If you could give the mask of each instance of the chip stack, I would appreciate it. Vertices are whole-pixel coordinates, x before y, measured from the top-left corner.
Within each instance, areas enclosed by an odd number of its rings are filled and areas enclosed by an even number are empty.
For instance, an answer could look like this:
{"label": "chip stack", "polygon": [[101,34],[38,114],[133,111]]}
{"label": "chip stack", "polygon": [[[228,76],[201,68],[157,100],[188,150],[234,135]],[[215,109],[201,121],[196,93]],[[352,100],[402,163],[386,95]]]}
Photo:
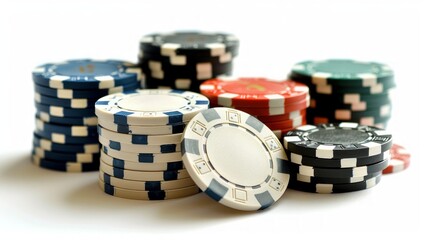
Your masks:
{"label": "chip stack", "polygon": [[204,81],[222,75],[231,75],[233,67],[233,58],[238,55],[239,40],[234,35],[219,33],[189,32],[176,32],[172,33],[146,35],[141,39],[140,44],[139,62],[146,77],[146,88],[166,88],[188,90],[198,92],[200,84]]}
{"label": "chip stack", "polygon": [[314,124],[347,121],[359,123],[363,125],[377,126],[385,129],[391,116],[391,91],[395,86],[393,71],[386,65],[373,62],[360,62],[352,60],[333,59],[322,61],[307,61],[296,64],[292,69],[289,78],[308,85],[310,89],[311,103],[307,111],[307,123]]}
{"label": "chip stack", "polygon": [[32,73],[35,89],[36,121],[36,128],[34,132],[32,159],[33,163],[47,169],[70,172],[81,172],[99,170],[99,147],[97,135],[97,120],[94,109],[94,104],[98,98],[111,93],[134,90],[140,86],[141,72],[140,68],[131,63],[113,60],[99,61],[85,59],[83,60],[71,60],[66,62],[45,64],[36,68]]}
{"label": "chip stack", "polygon": [[99,184],[105,193],[118,197],[142,200],[160,200],[184,197],[198,193],[199,189],[192,180],[183,165],[180,142],[186,125],[193,117],[202,110],[209,109],[209,100],[201,94],[186,91],[158,89],[149,90],[147,89],[109,95],[98,100],[95,104],[95,110],[98,117],[98,128],[99,140],[102,146],[100,161],[100,167]]}
{"label": "chip stack", "polygon": [[382,175],[382,171],[389,165],[390,157],[390,149],[392,146],[392,135],[386,131],[375,127],[360,125],[358,123],[346,122],[335,124],[305,125],[288,132],[283,139],[284,146],[289,159],[289,163],[291,178],[289,185],[290,188],[302,191],[318,193],[339,193],[355,191],[367,189],[372,187],[379,183]]}
{"label": "chip stack", "polygon": [[208,97],[211,103],[211,107],[218,107],[220,106],[234,108],[245,112],[257,118],[271,129],[279,139],[288,131],[305,124],[306,109],[309,104],[309,88],[303,84],[289,80],[285,81],[276,81],[263,78],[241,78],[225,77],[206,81],[200,87],[201,93]]}

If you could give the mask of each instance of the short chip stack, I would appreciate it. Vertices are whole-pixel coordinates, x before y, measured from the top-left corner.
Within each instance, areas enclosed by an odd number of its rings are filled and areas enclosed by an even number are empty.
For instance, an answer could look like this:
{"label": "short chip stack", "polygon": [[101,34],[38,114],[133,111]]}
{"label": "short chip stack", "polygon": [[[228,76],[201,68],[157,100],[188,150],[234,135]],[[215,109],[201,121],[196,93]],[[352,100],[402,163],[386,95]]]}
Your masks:
{"label": "short chip stack", "polygon": [[146,200],[159,200],[176,198],[188,196],[198,193],[199,189],[192,180],[183,165],[180,142],[186,125],[192,118],[202,110],[209,109],[209,100],[201,94],[186,91],[172,90],[151,90],[147,89],[109,95],[98,100],[95,104],[98,121],[99,140],[102,145],[100,168],[99,183],[104,192],[111,195],[124,198]]}
{"label": "short chip stack", "polygon": [[310,87],[311,103],[307,113],[307,122],[311,124],[328,123],[345,121],[356,122],[364,125],[377,126],[382,128],[386,128],[387,123],[391,116],[391,91],[395,86],[393,71],[386,65],[374,62],[360,62],[352,60],[334,59],[333,60],[317,61],[307,61],[296,64],[292,69],[289,77],[293,80],[306,84]]}
{"label": "short chip stack", "polygon": [[86,60],[74,60],[58,63],[45,64],[36,68],[32,74],[35,85],[36,127],[34,132],[32,161],[41,167],[54,170],[72,172],[93,171],[99,169],[99,147],[97,135],[97,120],[94,109],[94,104],[97,99],[107,94],[137,89],[140,85],[141,73],[140,68],[128,62],[110,60],[102,61]]}
{"label": "short chip stack", "polygon": [[204,81],[222,75],[231,75],[233,67],[233,60],[238,54],[239,40],[234,36],[229,34],[217,33],[191,32],[176,32],[172,33],[146,35],[141,39],[140,44],[139,62],[146,77],[146,88],[166,88],[188,90],[198,92],[200,84]]}
{"label": "short chip stack", "polygon": [[384,130],[374,127],[360,125],[356,123],[346,122],[336,124],[306,125],[298,128],[287,133],[283,140],[287,155],[290,161],[289,163],[291,178],[288,186],[293,189],[309,192],[320,193],[338,193],[355,191],[367,189],[372,187],[379,183],[382,175],[382,171],[388,166],[390,159],[390,149],[392,146],[392,135]]}
{"label": "short chip stack", "polygon": [[200,92],[210,99],[212,107],[220,106],[234,108],[245,112],[257,118],[273,131],[279,139],[288,131],[305,124],[306,109],[309,104],[309,88],[303,84],[292,81],[275,81],[264,78],[235,78],[229,77],[227,78],[218,78],[204,82],[200,87]]}

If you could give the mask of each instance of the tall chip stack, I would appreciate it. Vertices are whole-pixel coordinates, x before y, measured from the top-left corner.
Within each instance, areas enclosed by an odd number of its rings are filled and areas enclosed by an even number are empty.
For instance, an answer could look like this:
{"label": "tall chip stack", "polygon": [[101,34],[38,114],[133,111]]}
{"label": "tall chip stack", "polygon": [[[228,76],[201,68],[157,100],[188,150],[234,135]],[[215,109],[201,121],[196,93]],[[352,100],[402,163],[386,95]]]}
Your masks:
{"label": "tall chip stack", "polygon": [[284,137],[283,141],[289,161],[290,178],[289,187],[301,191],[317,193],[339,193],[357,191],[367,189],[375,186],[380,182],[383,170],[387,168],[391,157],[390,150],[392,147],[392,135],[386,131],[375,127],[360,125],[358,123],[346,122],[335,124],[305,125],[288,132]]}
{"label": "tall chip stack", "polygon": [[233,108],[243,111],[257,118],[273,131],[279,139],[288,131],[305,124],[306,109],[309,104],[309,88],[303,84],[289,80],[285,81],[277,81],[264,78],[241,78],[225,77],[206,81],[200,87],[200,92],[209,98],[213,108],[219,106]]}
{"label": "tall chip stack", "polygon": [[289,75],[290,79],[306,84],[310,88],[311,102],[310,106],[307,111],[307,122],[311,124],[329,123],[345,121],[356,122],[364,125],[377,126],[385,129],[391,116],[391,91],[395,86],[394,76],[393,72],[387,65],[374,62],[361,62],[352,60],[338,59],[332,59],[323,61],[307,61],[296,64]]}
{"label": "tall chip stack", "polygon": [[94,105],[97,99],[111,93],[134,90],[140,87],[141,73],[140,68],[131,63],[113,60],[99,61],[85,59],[81,60],[71,60],[66,62],[45,64],[34,69],[32,74],[35,91],[36,119],[36,127],[34,132],[32,158],[33,163],[43,168],[60,171],[73,172],[96,171],[99,167],[99,156],[100,149],[97,134],[97,119],[95,115]]}
{"label": "tall chip stack", "polygon": [[191,32],[173,32],[175,33],[155,34],[147,35],[143,36],[140,42],[139,63],[146,76],[146,88],[166,88],[188,90],[198,93],[200,84],[204,81],[219,76],[232,74],[233,66],[233,59],[238,55],[239,41],[235,36],[229,34],[219,33]]}
{"label": "tall chip stack", "polygon": [[98,120],[98,128],[99,140],[102,146],[100,161],[99,184],[104,192],[113,196],[131,199],[144,200],[160,200],[184,197],[198,193],[199,189],[190,177],[188,172],[183,166],[180,142],[186,125],[195,115],[209,107],[209,100],[203,95],[188,91],[157,89],[145,89],[109,95],[100,99],[95,103],[96,113]]}

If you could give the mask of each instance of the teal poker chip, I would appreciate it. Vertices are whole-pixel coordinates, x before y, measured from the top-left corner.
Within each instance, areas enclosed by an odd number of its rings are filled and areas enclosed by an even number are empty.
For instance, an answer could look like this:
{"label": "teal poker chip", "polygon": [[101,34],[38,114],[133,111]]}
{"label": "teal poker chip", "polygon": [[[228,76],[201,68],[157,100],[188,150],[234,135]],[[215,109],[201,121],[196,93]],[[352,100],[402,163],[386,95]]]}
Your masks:
{"label": "teal poker chip", "polygon": [[309,61],[301,62],[293,66],[290,77],[295,80],[309,83],[317,85],[324,85],[331,84],[361,87],[370,87],[382,83],[389,83],[393,82],[394,74],[390,67],[384,64],[373,62],[365,62],[343,59],[328,59],[330,60],[318,61]]}

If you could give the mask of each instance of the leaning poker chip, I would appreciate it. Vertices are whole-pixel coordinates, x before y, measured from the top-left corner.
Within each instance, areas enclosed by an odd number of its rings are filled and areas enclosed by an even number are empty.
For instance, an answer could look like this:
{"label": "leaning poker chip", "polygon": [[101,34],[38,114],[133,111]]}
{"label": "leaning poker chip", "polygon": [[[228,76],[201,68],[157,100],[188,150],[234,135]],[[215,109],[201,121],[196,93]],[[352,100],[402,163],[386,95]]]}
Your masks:
{"label": "leaning poker chip", "polygon": [[410,162],[411,154],[404,147],[397,144],[393,144],[391,149],[390,150],[391,157],[390,162],[388,167],[383,170],[383,174],[386,174],[399,172],[404,170],[408,168],[410,164]]}
{"label": "leaning poker chip", "polygon": [[39,111],[50,113],[48,114],[52,116],[63,117],[90,117],[95,115],[94,110],[93,108],[81,109],[77,109],[67,108],[55,106],[45,105],[37,103],[35,103],[36,109]]}
{"label": "leaning poker chip", "polygon": [[296,190],[308,192],[325,194],[336,193],[341,193],[357,191],[368,189],[373,187],[377,185],[380,181],[382,175],[381,174],[377,176],[369,179],[365,181],[353,183],[345,184],[338,184],[310,183],[295,181],[290,181],[289,187]]}
{"label": "leaning poker chip", "polygon": [[174,199],[186,197],[194,195],[200,192],[199,187],[193,186],[182,188],[169,190],[151,191],[143,191],[128,189],[117,187],[115,187],[100,180],[99,181],[99,185],[102,190],[106,193],[113,196],[122,198],[138,200],[161,200]]}
{"label": "leaning poker chip", "polygon": [[291,181],[298,182],[310,183],[315,184],[345,184],[362,182],[370,179],[380,175],[382,173],[380,172],[375,172],[377,173],[372,173],[362,177],[341,178],[321,177],[313,177],[300,174],[291,174]]}
{"label": "leaning poker chip", "polygon": [[84,172],[95,171],[99,169],[99,162],[86,163],[68,162],[60,162],[46,159],[38,157],[39,156],[32,155],[32,159],[31,159],[34,164],[42,168],[59,171],[66,172]]}
{"label": "leaning poker chip", "polygon": [[291,162],[299,165],[303,165],[316,167],[321,168],[331,168],[335,169],[342,168],[352,168],[370,165],[380,162],[391,157],[390,151],[386,151],[380,154],[367,157],[355,158],[333,158],[329,159],[312,157],[302,155],[291,152],[287,150],[286,151],[288,158]]}
{"label": "leaning poker chip", "polygon": [[110,140],[103,137],[99,136],[99,142],[105,147],[107,152],[107,148],[114,150],[127,152],[142,153],[166,153],[179,152],[181,151],[180,144],[174,144],[152,145],[148,145],[130,144],[122,143]]}
{"label": "leaning poker chip", "polygon": [[128,62],[112,60],[99,61],[97,60],[82,59],[80,60],[74,60],[58,63],[51,63],[40,66],[33,70],[33,81],[37,84],[57,89],[107,89],[134,83],[139,81],[141,78],[141,71],[139,67],[134,64]]}
{"label": "leaning poker chip", "polygon": [[137,90],[132,92],[114,94],[106,96],[98,100],[95,105],[96,114],[99,118],[110,121],[116,124],[127,125],[164,125],[187,122],[200,111],[208,108],[209,104],[209,100],[203,95],[187,91],[171,90]]}
{"label": "leaning poker chip", "polygon": [[182,161],[181,154],[181,152],[162,153],[150,153],[128,152],[115,150],[107,147],[108,146],[103,146],[101,149],[102,152],[111,157],[120,159],[126,161],[140,163],[162,163],[175,162]]}
{"label": "leaning poker chip", "polygon": [[140,41],[140,48],[145,52],[150,52],[165,56],[187,55],[200,56],[218,56],[224,54],[228,51],[238,51],[239,40],[234,36],[230,34],[220,33],[190,32],[176,32],[164,34],[153,34],[144,36]]}
{"label": "leaning poker chip", "polygon": [[121,125],[100,119],[98,121],[99,125],[106,129],[116,132],[126,134],[149,135],[158,135],[175,134],[182,133],[187,123],[175,123],[171,125],[162,125],[158,126],[154,125]]}
{"label": "leaning poker chip", "polygon": [[69,136],[62,134],[56,133],[52,133],[37,129],[37,126],[34,132],[34,133],[39,136],[43,138],[47,139],[55,143],[66,144],[80,144],[78,145],[85,144],[93,144],[98,143],[98,138],[96,137],[75,137]]}
{"label": "leaning poker chip", "polygon": [[58,161],[59,162],[72,162],[87,163],[91,163],[99,160],[100,156],[98,153],[69,153],[59,152],[49,151],[38,147],[34,147],[32,153],[32,154],[41,158]]}
{"label": "leaning poker chip", "polygon": [[181,140],[182,133],[171,134],[161,135],[147,135],[129,134],[125,134],[112,131],[104,128],[98,125],[97,129],[100,136],[109,140],[129,144],[154,145],[173,144],[179,144]]}
{"label": "leaning poker chip", "polygon": [[251,115],[262,116],[269,116],[284,115],[294,111],[305,109],[309,106],[309,98],[307,98],[307,99],[292,103],[283,107],[267,107],[263,108],[249,107],[237,107],[233,106],[232,108],[238,109]]}
{"label": "leaning poker chip", "polygon": [[275,203],[283,194],[287,187],[289,176],[285,152],[277,138],[264,124],[248,114],[237,110],[226,108],[212,108],[197,114],[187,126],[184,133],[182,143],[182,152],[184,164],[191,177],[204,193],[224,205],[235,209],[248,211],[265,209]]}
{"label": "leaning poker chip", "polygon": [[106,164],[113,167],[127,170],[144,171],[167,171],[183,169],[184,168],[183,163],[181,160],[174,162],[151,163],[147,163],[133,162],[120,159],[112,157],[106,154],[102,151],[100,154],[100,160],[104,162]]}
{"label": "leaning poker chip", "polygon": [[152,191],[171,190],[183,188],[196,186],[191,178],[186,178],[177,180],[165,181],[139,181],[122,179],[111,176],[106,173],[100,171],[99,176],[99,180],[103,181],[103,182],[112,186],[126,189],[142,191]]}
{"label": "leaning poker chip", "polygon": [[308,87],[300,83],[292,81],[276,81],[264,78],[238,78],[227,77],[206,81],[200,87],[201,93],[211,98],[213,97],[218,100],[214,104],[231,108],[233,106],[237,108],[242,107],[284,107],[294,102],[298,102],[306,99],[309,91]]}
{"label": "leaning poker chip", "polygon": [[36,92],[35,93],[34,98],[35,102],[44,105],[56,106],[75,109],[85,109],[91,107],[93,107],[97,99],[82,98],[78,99],[63,99],[47,96],[41,95],[40,93]]}
{"label": "leaning poker chip", "polygon": [[46,122],[43,121],[38,118],[35,119],[37,128],[38,130],[54,133],[58,133],[70,136],[76,136],[80,137],[91,136],[97,136],[97,127],[93,126],[82,126],[64,125],[54,124]]}
{"label": "leaning poker chip", "polygon": [[45,122],[55,123],[57,124],[74,125],[95,126],[96,126],[98,122],[96,116],[88,117],[69,117],[71,118],[53,116],[46,112],[41,111],[37,111],[35,115],[35,117],[40,119]]}
{"label": "leaning poker chip", "polygon": [[380,82],[391,82],[394,76],[393,72],[389,66],[380,63],[372,62],[365,62],[343,59],[331,59],[323,61],[307,61],[296,64],[292,69],[292,74],[310,77],[313,84],[325,84],[323,85],[332,84],[339,84],[340,82],[347,86],[347,84],[357,84],[364,87],[376,85]]}
{"label": "leaning poker chip", "polygon": [[101,161],[100,164],[100,170],[105,173],[111,176],[118,178],[130,180],[147,181],[163,181],[176,180],[185,178],[189,178],[189,173],[184,169],[167,171],[153,172],[126,170],[118,168],[112,167],[108,165]]}
{"label": "leaning poker chip", "polygon": [[53,142],[47,139],[45,139],[35,134],[33,136],[33,145],[34,147],[38,147],[45,150],[57,152],[74,153],[96,153],[100,152],[100,146],[98,143],[92,144],[61,144]]}
{"label": "leaning poker chip", "polygon": [[125,85],[107,89],[99,89],[95,91],[93,90],[86,90],[64,89],[56,89],[38,85],[34,84],[35,91],[43,95],[48,96],[54,97],[62,99],[86,98],[100,98],[106,95],[120,92],[131,91],[136,89],[140,87],[140,83],[136,82],[138,83],[133,83]]}
{"label": "leaning poker chip", "polygon": [[288,132],[284,138],[284,147],[288,150],[292,152],[307,156],[329,159],[332,158],[343,158],[366,157],[380,154],[390,149],[392,142],[392,135],[384,130],[373,127],[361,125],[357,123],[345,122],[335,124],[324,124],[316,126],[310,125],[305,125]]}
{"label": "leaning poker chip", "polygon": [[319,177],[342,178],[363,177],[376,172],[380,172],[388,166],[389,162],[389,157],[377,163],[371,165],[349,168],[341,168],[337,169],[331,168],[322,168],[300,165],[292,163],[289,163],[289,166],[292,172],[298,173],[302,175],[313,177]]}

